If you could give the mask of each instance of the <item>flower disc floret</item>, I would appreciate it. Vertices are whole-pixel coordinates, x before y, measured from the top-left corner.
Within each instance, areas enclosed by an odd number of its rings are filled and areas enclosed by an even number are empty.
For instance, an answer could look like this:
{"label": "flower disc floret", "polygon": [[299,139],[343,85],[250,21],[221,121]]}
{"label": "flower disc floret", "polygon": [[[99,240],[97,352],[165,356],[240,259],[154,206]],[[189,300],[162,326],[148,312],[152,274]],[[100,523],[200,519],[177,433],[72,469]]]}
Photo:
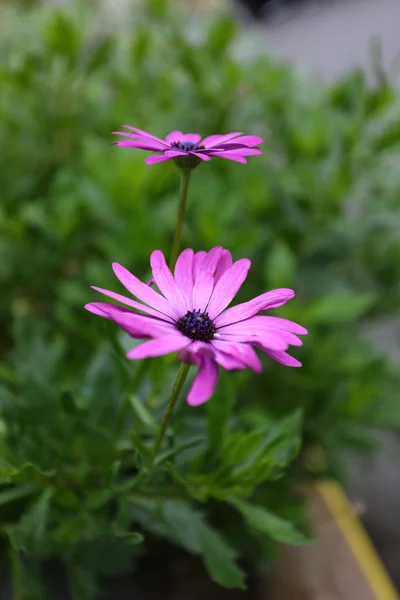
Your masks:
{"label": "flower disc floret", "polygon": [[215,325],[207,313],[199,310],[189,311],[177,321],[177,329],[191,339],[205,342],[209,342],[213,339],[215,332]]}

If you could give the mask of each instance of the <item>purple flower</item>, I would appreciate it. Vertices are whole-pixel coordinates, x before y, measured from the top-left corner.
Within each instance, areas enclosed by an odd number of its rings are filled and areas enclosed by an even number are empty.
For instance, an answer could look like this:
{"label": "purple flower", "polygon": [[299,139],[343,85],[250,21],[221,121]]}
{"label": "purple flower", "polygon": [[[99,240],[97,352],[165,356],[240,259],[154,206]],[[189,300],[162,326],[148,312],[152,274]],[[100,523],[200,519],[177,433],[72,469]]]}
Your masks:
{"label": "purple flower", "polygon": [[158,153],[145,159],[146,164],[152,164],[169,160],[175,160],[180,167],[193,168],[203,161],[209,161],[213,157],[224,158],[246,164],[245,156],[262,154],[261,150],[254,148],[263,142],[262,137],[243,135],[239,132],[222,135],[212,135],[201,140],[201,135],[194,133],[184,134],[180,131],[174,131],[168,134],[164,140],[133,127],[127,125],[123,126],[133,132],[114,132],[112,134],[126,136],[126,140],[115,142],[118,146],[135,148]]}
{"label": "purple flower", "polygon": [[110,291],[94,287],[98,291],[130,308],[99,302],[87,304],[85,308],[91,312],[114,321],[133,338],[149,339],[127,352],[128,359],[139,359],[158,356],[178,351],[180,360],[200,367],[186,399],[192,407],[206,402],[211,396],[217,381],[219,366],[229,370],[249,367],[259,373],[263,368],[254,348],[260,349],[272,359],[286,366],[298,367],[302,364],[285,352],[290,345],[299,346],[303,344],[297,336],[308,332],[303,327],[291,321],[273,316],[260,316],[259,312],[281,306],[295,295],[293,290],[284,288],[270,291],[260,295],[247,302],[227,308],[244,282],[251,264],[250,260],[244,258],[232,263],[231,253],[219,246],[207,252],[201,251],[196,253],[191,249],[184,250],[178,258],[173,275],[167,266],[163,253],[155,249],[150,259],[154,283],[161,293],[142,282],[121,265],[113,263],[114,273],[123,285],[139,302]]}

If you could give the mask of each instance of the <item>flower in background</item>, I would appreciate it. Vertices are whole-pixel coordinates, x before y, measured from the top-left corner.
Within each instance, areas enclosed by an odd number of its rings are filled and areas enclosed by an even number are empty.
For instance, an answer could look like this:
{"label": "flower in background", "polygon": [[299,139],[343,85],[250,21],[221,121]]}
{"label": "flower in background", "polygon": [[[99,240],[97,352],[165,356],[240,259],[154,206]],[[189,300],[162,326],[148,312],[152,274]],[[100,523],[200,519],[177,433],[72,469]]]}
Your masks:
{"label": "flower in background", "polygon": [[259,349],[272,359],[286,366],[298,367],[302,364],[285,352],[290,345],[299,346],[303,344],[297,335],[307,334],[306,328],[280,317],[259,315],[263,311],[281,306],[295,295],[293,290],[283,288],[270,291],[260,295],[247,302],[227,308],[244,282],[251,264],[250,260],[244,258],[233,263],[230,252],[219,246],[207,252],[201,251],[196,253],[191,249],[184,250],[178,258],[173,275],[167,265],[163,253],[156,249],[151,256],[151,264],[154,282],[160,293],[142,282],[121,265],[113,263],[114,273],[123,285],[139,302],[113,292],[95,287],[94,289],[119,302],[124,303],[126,307],[100,302],[89,303],[84,307],[91,312],[114,321],[133,338],[150,338],[126,353],[129,359],[139,359],[158,356],[178,351],[180,360],[199,367],[187,398],[189,405],[195,406],[205,402],[211,397],[218,378],[218,366],[229,370],[249,367],[259,373],[262,369],[261,362],[254,349]]}
{"label": "flower in background", "polygon": [[202,140],[200,135],[196,133],[184,134],[180,131],[174,131],[168,134],[164,140],[133,127],[126,125],[122,126],[132,132],[113,132],[114,135],[124,136],[128,139],[113,143],[119,146],[135,148],[158,153],[145,159],[146,164],[152,164],[169,160],[174,160],[181,168],[194,168],[202,161],[209,161],[213,157],[224,158],[246,164],[246,156],[263,154],[257,147],[264,141],[261,137],[244,135],[240,132],[223,135],[212,135]]}

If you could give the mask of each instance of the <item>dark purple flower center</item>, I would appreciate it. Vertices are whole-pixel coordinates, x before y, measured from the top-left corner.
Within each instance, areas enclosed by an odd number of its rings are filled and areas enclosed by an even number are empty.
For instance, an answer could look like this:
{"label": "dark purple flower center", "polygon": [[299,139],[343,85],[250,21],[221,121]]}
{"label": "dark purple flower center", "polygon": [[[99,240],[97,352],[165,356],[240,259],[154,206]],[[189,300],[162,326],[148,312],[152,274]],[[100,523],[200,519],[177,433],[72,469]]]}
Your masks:
{"label": "dark purple flower center", "polygon": [[204,149],[204,146],[191,142],[186,142],[174,141],[176,142],[172,142],[171,146],[176,149],[183,152],[195,152],[199,150]]}
{"label": "dark purple flower center", "polygon": [[184,316],[180,318],[176,325],[178,330],[191,339],[201,341],[207,342],[213,339],[216,329],[214,324],[207,312],[203,312],[199,310],[188,311]]}

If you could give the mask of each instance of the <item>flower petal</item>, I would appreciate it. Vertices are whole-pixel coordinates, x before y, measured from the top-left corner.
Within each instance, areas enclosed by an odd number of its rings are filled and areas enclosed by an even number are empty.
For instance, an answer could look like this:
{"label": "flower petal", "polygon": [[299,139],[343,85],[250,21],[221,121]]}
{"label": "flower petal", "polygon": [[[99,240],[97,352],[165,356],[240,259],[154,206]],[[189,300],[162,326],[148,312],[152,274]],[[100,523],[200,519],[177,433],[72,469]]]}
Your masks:
{"label": "flower petal", "polygon": [[214,273],[223,251],[222,247],[215,247],[207,253],[202,262],[195,278],[193,290],[193,308],[199,310],[205,311],[214,287]]}
{"label": "flower petal", "polygon": [[225,147],[227,148],[221,151],[224,152],[228,150],[229,154],[243,156],[260,155],[264,153],[260,150],[251,148],[244,147],[240,147],[235,149],[232,149],[228,147]]}
{"label": "flower petal", "polygon": [[211,342],[212,345],[223,353],[232,355],[236,360],[243,363],[257,372],[262,372],[262,365],[260,360],[251,345],[243,343],[218,340],[214,338]]}
{"label": "flower petal", "polygon": [[209,156],[214,156],[216,157],[225,159],[230,160],[244,164],[248,164],[245,158],[232,152],[228,152],[224,151],[221,152],[211,152],[210,151]]}
{"label": "flower petal", "polygon": [[185,249],[178,257],[174,271],[174,277],[177,285],[180,290],[185,302],[186,310],[191,311],[193,308],[193,302],[192,302],[194,278],[193,277],[193,269],[194,253],[192,249]]}
{"label": "flower petal", "polygon": [[215,276],[215,283],[217,283],[225,271],[226,271],[231,267],[233,263],[231,254],[228,250],[224,249],[223,251],[220,259],[217,266]]}
{"label": "flower petal", "polygon": [[246,365],[242,361],[231,355],[220,351],[213,347],[213,352],[215,361],[222,367],[227,370],[242,370],[246,368]]}
{"label": "flower petal", "polygon": [[114,262],[112,266],[115,274],[125,288],[129,291],[136,297],[143,302],[154,308],[160,312],[174,319],[181,316],[169,302],[154,290],[141,281],[121,265]]}
{"label": "flower petal", "polygon": [[225,325],[232,324],[249,318],[255,315],[260,311],[275,308],[281,306],[289,300],[294,297],[295,293],[293,290],[285,288],[279,288],[260,295],[247,302],[237,305],[226,310],[215,319],[215,325],[219,328]]}
{"label": "flower petal", "polygon": [[193,155],[202,160],[206,162],[211,160],[211,156],[208,155],[203,153],[204,152],[200,151],[198,152],[189,152],[190,155]]}
{"label": "flower petal", "polygon": [[152,140],[157,142],[163,145],[167,149],[168,145],[165,141],[160,138],[149,133],[134,127],[127,125],[123,125],[122,127],[129,129],[137,134],[144,139]]}
{"label": "flower petal", "polygon": [[[287,350],[290,343],[285,336],[285,332],[270,331],[266,332],[255,332],[250,330],[241,332],[216,334],[214,339],[221,341],[225,341],[239,343],[258,344],[264,348],[262,349],[270,349],[274,351],[278,351]],[[295,334],[287,334],[291,336]]]}
{"label": "flower petal", "polygon": [[205,356],[202,359],[200,366],[187,397],[187,403],[191,406],[197,406],[202,404],[209,400],[213,393],[218,377],[218,366],[212,358]]}
{"label": "flower petal", "polygon": [[281,351],[282,352],[278,352],[267,350],[267,351],[262,348],[259,348],[262,350],[273,360],[283,365],[291,367],[301,367],[302,363],[296,359],[285,352]]}
{"label": "flower petal", "polygon": [[227,135],[210,136],[206,138],[202,141],[202,145],[203,145],[207,148],[213,148],[219,144],[221,144],[242,135],[242,132],[233,132],[235,133],[225,134]]}
{"label": "flower petal", "polygon": [[128,309],[107,303],[101,302],[93,302],[85,305],[84,308],[90,312],[99,316],[109,319],[111,319],[109,307],[113,307],[118,311],[124,312],[128,312]]}
{"label": "flower petal", "polygon": [[150,141],[128,140],[120,140],[111,144],[123,147],[130,147],[138,149],[152,151],[157,152],[155,151],[160,151],[165,152],[165,148],[160,143],[149,140]]}
{"label": "flower petal", "polygon": [[156,250],[151,253],[150,263],[152,268],[153,278],[158,288],[172,306],[174,306],[180,316],[184,315],[186,311],[186,304],[183,297],[171,272],[166,263],[164,255],[160,250]]}
{"label": "flower petal", "polygon": [[183,134],[179,141],[183,142],[198,143],[201,139],[201,135],[196,133],[190,133],[186,134]]}
{"label": "flower petal", "polygon": [[113,320],[133,337],[145,337],[158,338],[172,335],[176,335],[177,331],[174,325],[170,323],[142,315],[138,315],[131,312],[114,310],[119,308],[109,304],[110,308],[108,313],[110,318]]}
{"label": "flower petal", "polygon": [[207,254],[208,253],[204,251],[200,251],[196,253],[195,252],[193,263],[193,277],[195,281],[201,265],[203,261]]}
{"label": "flower petal", "polygon": [[191,343],[190,339],[182,335],[177,330],[176,334],[163,337],[145,342],[134,348],[127,353],[127,358],[132,359],[139,359],[160,356],[181,350]]}
{"label": "flower petal", "polygon": [[157,163],[166,161],[174,159],[173,158],[173,157],[163,154],[156,154],[158,155],[153,155],[146,158],[145,160],[145,164],[149,165]]}
{"label": "flower petal", "polygon": [[174,142],[177,142],[182,141],[182,138],[184,134],[180,131],[179,130],[175,130],[171,132],[165,137],[165,141],[170,145]]}
{"label": "flower petal", "polygon": [[[235,137],[234,142],[242,144],[246,146],[251,147],[257,146],[263,143],[264,141],[262,137],[251,135],[243,135],[245,136]],[[221,140],[220,140],[218,145],[225,143]],[[225,142],[227,141],[226,139]]]}
{"label": "flower petal", "polygon": [[[108,290],[103,289],[95,286],[90,286],[95,290],[113,299],[126,305],[146,313],[150,315],[170,321],[175,323],[175,315],[172,317],[168,316],[157,310],[150,308],[131,299],[121,295]],[[94,304],[101,304],[99,303],[91,303]]]}
{"label": "flower petal", "polygon": [[297,323],[280,317],[270,316],[257,316],[252,318],[252,322],[254,319],[256,323],[264,325],[268,327],[274,327],[278,329],[282,329],[300,335],[307,335],[308,333],[307,329]]}
{"label": "flower petal", "polygon": [[224,310],[231,302],[236,295],[246,278],[252,262],[248,259],[240,259],[233,264],[231,268],[226,271],[215,285],[208,307],[208,311],[209,315],[212,320]]}

